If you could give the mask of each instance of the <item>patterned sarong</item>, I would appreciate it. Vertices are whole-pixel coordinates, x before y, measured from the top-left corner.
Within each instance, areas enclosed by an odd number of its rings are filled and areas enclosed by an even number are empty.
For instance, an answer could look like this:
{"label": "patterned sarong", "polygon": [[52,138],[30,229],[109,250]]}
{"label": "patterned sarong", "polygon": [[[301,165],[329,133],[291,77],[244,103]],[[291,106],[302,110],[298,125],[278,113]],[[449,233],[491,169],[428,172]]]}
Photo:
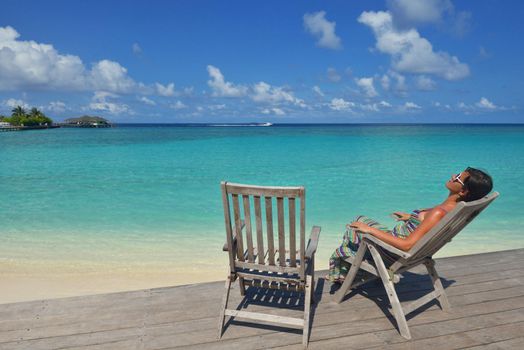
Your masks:
{"label": "patterned sarong", "polygon": [[[329,260],[329,273],[328,277],[331,282],[337,281],[346,276],[350,268],[350,264],[344,260],[345,258],[356,255],[362,238],[362,232],[361,232],[349,227],[344,234],[342,245],[335,250]],[[393,235],[394,237],[406,238],[409,234],[413,232],[420,223],[418,216],[421,210],[414,210],[409,220],[400,222],[391,230],[376,221],[365,216],[358,216],[354,221],[362,222],[370,226]]]}

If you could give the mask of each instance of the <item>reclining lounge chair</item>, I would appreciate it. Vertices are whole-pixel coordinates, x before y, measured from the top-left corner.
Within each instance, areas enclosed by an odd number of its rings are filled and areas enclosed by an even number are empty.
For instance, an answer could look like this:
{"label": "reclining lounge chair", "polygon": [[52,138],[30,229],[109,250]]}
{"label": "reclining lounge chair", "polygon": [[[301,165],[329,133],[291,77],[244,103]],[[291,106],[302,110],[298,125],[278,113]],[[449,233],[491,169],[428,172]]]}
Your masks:
{"label": "reclining lounge chair", "polygon": [[[405,316],[430,302],[436,298],[444,311],[450,311],[450,305],[439,277],[434,267],[435,263],[432,256],[446,244],[494,200],[498,197],[500,193],[494,192],[483,198],[472,202],[461,202],[415,244],[409,251],[405,252],[385,243],[373,236],[368,234],[363,235],[360,247],[355,256],[345,259],[352,266],[343,284],[336,294],[334,299],[338,303],[342,302],[349,288],[355,288],[376,278],[380,278],[386,290],[400,334],[407,339],[411,339],[410,333]],[[393,284],[399,282],[401,273],[420,265],[425,264],[433,285],[433,291],[403,307],[400,303]],[[354,283],[357,273],[361,269],[368,273],[366,278]],[[393,256],[394,262],[387,267],[383,259],[384,254],[388,255],[389,261]],[[368,250],[372,261],[366,259]]]}

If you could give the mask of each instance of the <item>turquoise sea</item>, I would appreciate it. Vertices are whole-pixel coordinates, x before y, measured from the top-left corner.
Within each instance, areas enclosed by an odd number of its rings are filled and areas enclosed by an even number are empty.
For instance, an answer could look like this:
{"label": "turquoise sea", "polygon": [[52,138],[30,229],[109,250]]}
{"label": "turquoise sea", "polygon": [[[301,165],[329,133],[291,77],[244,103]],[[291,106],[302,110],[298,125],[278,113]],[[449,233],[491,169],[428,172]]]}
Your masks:
{"label": "turquoise sea", "polygon": [[524,247],[524,235],[521,227],[524,220],[524,125],[276,125],[269,127],[222,127],[177,125],[122,125],[109,129],[61,129],[0,133],[0,274],[10,274],[97,273],[101,271],[120,273],[148,272],[163,273],[167,281],[174,281],[179,273],[187,283],[197,281],[203,273],[206,280],[221,280],[225,274],[227,259],[221,248],[225,237],[219,184],[221,180],[260,185],[305,185],[307,192],[307,226],[322,225],[318,264],[318,268],[327,268],[327,258],[338,243],[347,222],[360,213],[391,225],[390,212],[432,206],[441,202],[447,194],[444,184],[451,176],[469,166],[485,169],[491,174],[501,197],[441,252],[440,256],[464,254]]}

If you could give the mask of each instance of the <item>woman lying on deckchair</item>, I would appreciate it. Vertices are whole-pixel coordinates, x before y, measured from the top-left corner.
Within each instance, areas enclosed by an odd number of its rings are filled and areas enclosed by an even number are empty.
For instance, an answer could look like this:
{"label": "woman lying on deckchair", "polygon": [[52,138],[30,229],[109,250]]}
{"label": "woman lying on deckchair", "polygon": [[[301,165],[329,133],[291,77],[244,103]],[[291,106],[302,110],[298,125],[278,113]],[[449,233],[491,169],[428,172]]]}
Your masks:
{"label": "woman lying on deckchair", "polygon": [[461,201],[472,201],[482,198],[490,192],[493,186],[491,177],[483,171],[468,167],[467,169],[453,176],[445,185],[449,192],[448,197],[440,204],[432,208],[415,210],[410,214],[399,212],[393,214],[399,223],[391,231],[379,223],[365,216],[359,216],[351,223],[346,225],[346,231],[343,237],[343,244],[334,251],[329,261],[329,275],[325,278],[332,282],[342,283],[351,265],[343,259],[351,256],[355,256],[360,244],[362,233],[368,233],[401,250],[407,251],[444,217],[450,211]]}

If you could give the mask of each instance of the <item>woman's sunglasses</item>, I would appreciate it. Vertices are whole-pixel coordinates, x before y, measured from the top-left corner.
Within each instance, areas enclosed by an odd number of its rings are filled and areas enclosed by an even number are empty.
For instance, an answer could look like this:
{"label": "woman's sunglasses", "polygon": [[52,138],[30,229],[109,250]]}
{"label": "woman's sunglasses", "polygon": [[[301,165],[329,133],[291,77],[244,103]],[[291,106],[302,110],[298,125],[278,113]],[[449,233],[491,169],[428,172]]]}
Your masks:
{"label": "woman's sunglasses", "polygon": [[463,187],[465,186],[464,182],[461,179],[461,174],[460,172],[458,173],[452,177],[453,182],[459,182],[462,186]]}

